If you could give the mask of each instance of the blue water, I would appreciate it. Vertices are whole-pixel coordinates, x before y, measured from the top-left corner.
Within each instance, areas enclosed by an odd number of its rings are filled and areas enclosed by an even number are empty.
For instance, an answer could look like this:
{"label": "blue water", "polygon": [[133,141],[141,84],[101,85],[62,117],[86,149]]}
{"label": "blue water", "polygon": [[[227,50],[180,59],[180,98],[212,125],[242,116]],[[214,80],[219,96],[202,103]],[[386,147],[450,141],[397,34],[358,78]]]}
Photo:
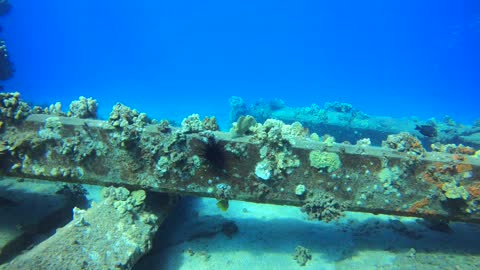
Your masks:
{"label": "blue water", "polygon": [[[278,98],[293,106],[305,106],[335,101],[350,103],[367,114],[398,117],[417,116],[424,119],[449,115],[458,122],[469,124],[480,118],[480,0],[406,0],[326,1],[318,0],[274,1],[182,0],[170,1],[154,0],[132,1],[119,0],[43,1],[11,0],[13,8],[9,14],[0,18],[0,39],[5,39],[10,57],[16,68],[15,77],[0,83],[6,91],[20,91],[23,99],[44,106],[61,100],[67,112],[69,103],[81,95],[96,98],[100,104],[100,116],[106,119],[115,102],[121,102],[155,118],[182,118],[194,113],[217,116],[223,124],[229,117],[228,99],[233,95],[242,97],[248,102]],[[224,213],[217,209],[215,200],[183,200],[179,208],[187,214],[173,216],[159,234],[159,239],[179,243],[168,248],[155,246],[156,250],[139,265],[137,269],[179,269],[182,264],[193,269],[212,269],[214,262],[222,262],[226,269],[262,269],[260,263],[270,264],[266,269],[288,269],[288,265],[297,265],[290,256],[295,246],[306,243],[314,253],[314,260],[307,269],[332,269],[338,258],[351,258],[357,269],[362,269],[358,257],[372,265],[389,264],[394,253],[416,247],[419,251],[440,251],[478,261],[478,228],[467,224],[452,224],[455,233],[448,234],[427,229],[413,219],[401,218],[406,229],[390,220],[397,217],[362,216],[351,212],[340,224],[331,225],[304,222],[305,216],[296,208],[279,207],[233,202],[229,212]],[[184,241],[205,227],[219,225],[224,217],[239,223],[240,233],[234,240],[218,237],[210,241]],[[184,255],[187,249],[210,251],[211,265]],[[407,233],[418,232],[422,239],[417,239]],[[446,270],[455,264],[445,259]],[[339,269],[355,269],[347,266]]]}
{"label": "blue water", "polygon": [[248,100],[280,98],[295,106],[336,101],[348,102],[369,114],[376,115],[435,117],[440,118],[447,114],[459,122],[469,123],[479,118],[480,74],[480,2],[475,0],[375,1],[214,1],[162,1],[154,0],[132,1],[92,1],[19,1],[13,1],[13,10],[0,20],[11,58],[16,68],[15,77],[5,82],[6,90],[19,90],[25,99],[48,104],[58,100],[66,106],[80,95],[95,97],[101,103],[100,114],[106,118],[113,104],[119,101],[159,118],[174,111],[186,116],[191,113],[228,115],[228,98],[233,95],[241,96]]}

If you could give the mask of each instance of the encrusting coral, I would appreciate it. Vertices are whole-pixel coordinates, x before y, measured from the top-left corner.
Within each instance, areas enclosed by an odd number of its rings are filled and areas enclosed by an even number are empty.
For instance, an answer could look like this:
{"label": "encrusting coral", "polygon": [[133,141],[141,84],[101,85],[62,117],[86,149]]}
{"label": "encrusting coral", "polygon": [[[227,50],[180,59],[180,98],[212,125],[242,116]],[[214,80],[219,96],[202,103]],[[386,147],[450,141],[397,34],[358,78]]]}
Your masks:
{"label": "encrusting coral", "polygon": [[317,150],[313,150],[315,151],[311,151],[309,155],[310,165],[318,169],[326,169],[330,173],[337,170],[341,168],[342,164],[338,155],[338,154],[334,153],[319,151]]}

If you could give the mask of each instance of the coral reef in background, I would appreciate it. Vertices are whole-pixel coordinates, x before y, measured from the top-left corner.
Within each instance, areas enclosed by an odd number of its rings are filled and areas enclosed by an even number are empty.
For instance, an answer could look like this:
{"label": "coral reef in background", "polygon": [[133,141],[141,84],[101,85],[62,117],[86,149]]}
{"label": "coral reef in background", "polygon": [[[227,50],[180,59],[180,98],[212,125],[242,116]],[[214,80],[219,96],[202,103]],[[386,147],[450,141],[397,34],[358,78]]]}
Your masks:
{"label": "coral reef in background", "polygon": [[248,110],[244,101],[242,98],[236,96],[232,96],[229,100],[230,105],[231,109],[230,114],[230,121],[233,122],[237,120],[240,116],[245,115],[246,115]]}
{"label": "coral reef in background", "polygon": [[[251,115],[260,123],[270,118],[280,120],[287,124],[298,121],[313,134],[328,134],[336,138],[338,142],[348,142],[353,143],[368,137],[372,146],[380,146],[387,135],[407,132],[417,137],[427,149],[433,143],[465,145],[476,148],[480,147],[480,120],[475,121],[474,125],[466,125],[455,122],[451,117],[447,116],[442,120],[430,119],[422,121],[415,117],[397,118],[368,115],[348,103],[336,102],[328,102],[322,107],[316,104],[305,107],[296,107],[288,106],[282,101],[276,98],[270,101],[260,100],[248,105],[241,97],[231,97],[230,102],[231,109],[230,114],[232,123],[243,115]],[[418,126],[434,127],[436,131],[431,134],[437,136],[429,137],[414,128]]]}

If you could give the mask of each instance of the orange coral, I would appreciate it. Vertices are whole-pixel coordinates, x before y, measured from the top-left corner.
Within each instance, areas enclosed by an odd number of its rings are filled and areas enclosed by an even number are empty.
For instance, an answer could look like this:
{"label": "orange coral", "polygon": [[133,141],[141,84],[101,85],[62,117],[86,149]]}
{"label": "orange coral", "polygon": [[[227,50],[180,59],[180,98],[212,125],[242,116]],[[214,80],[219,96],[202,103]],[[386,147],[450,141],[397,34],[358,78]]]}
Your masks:
{"label": "orange coral", "polygon": [[474,155],[475,153],[475,149],[471,147],[465,146],[460,145],[459,147],[458,145],[458,149],[461,154],[470,155]]}
{"label": "orange coral", "polygon": [[461,155],[455,154],[452,156],[452,159],[455,161],[465,161],[465,157]]}
{"label": "orange coral", "polygon": [[428,198],[424,198],[424,199],[418,201],[413,204],[407,211],[407,212],[414,213],[418,212],[419,209],[424,207],[427,206],[430,202]]}
{"label": "orange coral", "polygon": [[435,162],[435,170],[437,173],[444,174],[451,173],[455,171],[453,165],[445,164],[437,162],[436,164]]}
{"label": "orange coral", "polygon": [[458,173],[462,173],[470,171],[474,170],[473,169],[472,165],[468,164],[457,164],[456,166],[455,164],[455,168],[457,172]]}
{"label": "orange coral", "polygon": [[411,142],[411,148],[419,149],[423,148],[423,147],[420,141],[419,140],[415,140]]}
{"label": "orange coral", "polygon": [[480,183],[476,183],[476,184],[471,185],[466,188],[468,192],[472,197],[476,198],[480,197]]}
{"label": "orange coral", "polygon": [[423,179],[428,182],[436,186],[440,189],[442,188],[442,183],[437,182],[429,173],[426,173],[423,175]]}

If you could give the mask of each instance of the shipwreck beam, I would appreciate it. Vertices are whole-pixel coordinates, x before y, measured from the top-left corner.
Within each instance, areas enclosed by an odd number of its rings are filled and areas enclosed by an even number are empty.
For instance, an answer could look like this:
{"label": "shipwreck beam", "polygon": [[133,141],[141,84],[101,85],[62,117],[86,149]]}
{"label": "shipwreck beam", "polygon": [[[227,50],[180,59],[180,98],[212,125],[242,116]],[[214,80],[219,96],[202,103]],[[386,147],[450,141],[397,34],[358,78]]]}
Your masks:
{"label": "shipwreck beam", "polygon": [[7,124],[0,136],[4,150],[0,151],[1,173],[9,176],[101,185],[125,186],[129,188],[216,198],[223,201],[236,200],[285,205],[303,206],[307,212],[327,206],[322,201],[331,200],[351,211],[435,218],[480,223],[480,159],[464,153],[452,154],[437,152],[425,152],[417,142],[409,136],[388,142],[393,147],[371,147],[368,143],[353,145],[320,141],[304,136],[275,135],[273,126],[242,134],[228,133],[188,127],[188,120],[183,128],[173,128],[165,122],[144,127],[120,126],[105,121],[43,115],[31,115],[24,121]]}
{"label": "shipwreck beam", "polygon": [[123,188],[115,188],[111,187],[104,190],[104,199],[86,210],[73,208],[73,220],[61,228],[57,229],[56,233],[29,250],[22,253],[6,264],[0,265],[0,269],[132,269],[141,257],[151,250],[154,236],[161,224],[176,202],[164,194],[160,194],[154,198],[157,204],[154,211],[145,209],[146,199],[144,190],[131,192]]}

